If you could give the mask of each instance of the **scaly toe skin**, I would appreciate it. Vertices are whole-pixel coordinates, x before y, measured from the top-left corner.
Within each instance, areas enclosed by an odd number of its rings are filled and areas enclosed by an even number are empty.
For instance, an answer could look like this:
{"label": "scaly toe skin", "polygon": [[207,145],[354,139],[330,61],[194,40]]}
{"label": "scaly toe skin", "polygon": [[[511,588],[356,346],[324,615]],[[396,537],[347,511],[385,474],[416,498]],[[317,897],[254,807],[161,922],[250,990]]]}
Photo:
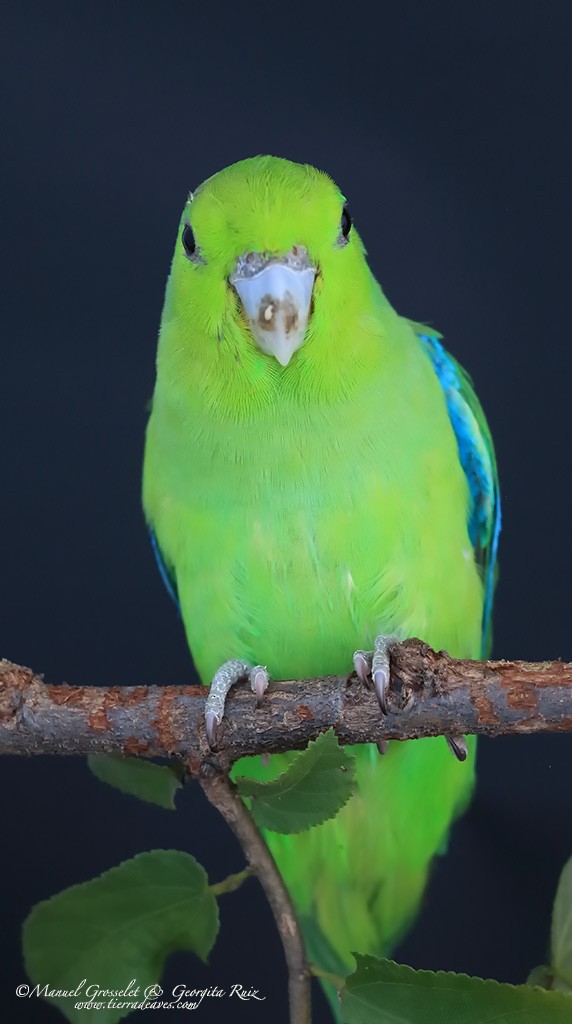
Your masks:
{"label": "scaly toe skin", "polygon": [[394,635],[378,635],[375,640],[373,653],[361,650],[355,651],[353,657],[354,670],[362,683],[367,683],[371,673],[371,681],[377,697],[383,715],[389,714],[388,698],[390,678],[390,649],[400,639]]}
{"label": "scaly toe skin", "polygon": [[250,675],[251,667],[249,663],[241,659],[233,659],[224,663],[214,674],[205,707],[205,724],[207,740],[211,748],[215,745],[217,728],[223,718],[227,694],[234,684]]}
{"label": "scaly toe skin", "polygon": [[268,687],[270,679],[269,674],[265,666],[257,665],[250,670],[250,683],[252,691],[255,693],[257,700],[257,706],[260,707],[264,694]]}
{"label": "scaly toe skin", "polygon": [[462,735],[458,736],[446,736],[445,738],[450,749],[456,758],[461,762],[465,761],[468,755],[468,750],[466,737]]}
{"label": "scaly toe skin", "polygon": [[392,645],[396,642],[396,638],[392,636],[385,636],[381,635],[375,639],[371,670],[372,676],[372,681],[382,713],[386,716],[389,712],[388,701],[388,697],[390,674],[390,650]]}

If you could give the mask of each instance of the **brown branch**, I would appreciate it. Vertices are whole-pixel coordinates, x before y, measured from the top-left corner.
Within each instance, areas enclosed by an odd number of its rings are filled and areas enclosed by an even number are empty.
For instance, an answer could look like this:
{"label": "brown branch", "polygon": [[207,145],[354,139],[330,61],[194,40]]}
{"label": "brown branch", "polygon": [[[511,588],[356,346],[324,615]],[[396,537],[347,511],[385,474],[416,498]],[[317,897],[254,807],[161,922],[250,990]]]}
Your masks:
{"label": "brown branch", "polygon": [[252,868],[259,879],[271,908],[283,945],[288,971],[289,1008],[291,1024],[310,1024],[311,1014],[310,991],[310,978],[301,931],[292,903],[276,864],[250,813],[238,793],[236,788],[227,776],[205,765],[200,775],[200,783],[208,799],[223,817],[236,836]]}
{"label": "brown branch", "polygon": [[[213,754],[206,741],[204,726],[205,687],[198,686],[113,686],[108,688],[46,684],[31,670],[0,661],[0,754],[85,754],[97,752],[154,757],[174,754],[183,757],[193,775],[199,773],[204,763],[223,770],[243,755],[278,752],[301,748],[321,732],[333,727],[341,743],[347,744],[438,735],[523,733],[572,730],[572,664],[549,662],[461,661],[433,651],[419,640],[408,640],[392,649],[390,700],[390,714],[382,716],[373,693],[352,675],[272,684],[259,709],[250,690],[237,688],[230,695],[224,720],[219,729],[217,751]],[[412,694],[415,698],[409,711],[402,711]]]}

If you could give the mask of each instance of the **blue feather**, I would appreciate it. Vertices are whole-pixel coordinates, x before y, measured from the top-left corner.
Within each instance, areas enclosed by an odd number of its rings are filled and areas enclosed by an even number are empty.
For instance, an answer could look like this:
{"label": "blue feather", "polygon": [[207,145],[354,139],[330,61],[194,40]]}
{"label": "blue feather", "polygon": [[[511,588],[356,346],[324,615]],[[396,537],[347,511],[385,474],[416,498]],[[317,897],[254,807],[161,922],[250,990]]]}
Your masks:
{"label": "blue feather", "polygon": [[485,553],[484,578],[484,601],[482,630],[483,640],[483,653],[486,653],[491,619],[499,536],[501,528],[501,504],[493,453],[489,449],[473,411],[465,396],[468,385],[461,375],[455,362],[437,338],[426,334],[417,334],[431,361],[444,393],[450,420],[457,441],[460,461],[468,482],[471,501],[468,524],[469,537],[474,548]]}
{"label": "blue feather", "polygon": [[150,529],[150,538],[153,551],[162,580],[170,596],[174,602],[180,613],[180,604],[175,581],[169,573],[159,547],[157,539],[154,531]]}

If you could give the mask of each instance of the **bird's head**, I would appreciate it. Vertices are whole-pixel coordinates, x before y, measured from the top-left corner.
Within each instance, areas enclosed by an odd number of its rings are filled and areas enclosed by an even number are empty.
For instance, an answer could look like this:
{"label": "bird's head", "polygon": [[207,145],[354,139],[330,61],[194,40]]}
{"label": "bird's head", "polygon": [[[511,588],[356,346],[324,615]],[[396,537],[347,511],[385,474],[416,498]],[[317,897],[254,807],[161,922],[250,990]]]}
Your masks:
{"label": "bird's head", "polygon": [[199,329],[203,344],[219,342],[239,360],[243,357],[286,367],[301,347],[311,343],[321,322],[332,326],[347,307],[360,302],[369,277],[362,245],[352,223],[346,199],[328,176],[312,167],[266,156],[244,160],[214,175],[189,196],[181,221],[165,310],[188,323],[189,331]]}

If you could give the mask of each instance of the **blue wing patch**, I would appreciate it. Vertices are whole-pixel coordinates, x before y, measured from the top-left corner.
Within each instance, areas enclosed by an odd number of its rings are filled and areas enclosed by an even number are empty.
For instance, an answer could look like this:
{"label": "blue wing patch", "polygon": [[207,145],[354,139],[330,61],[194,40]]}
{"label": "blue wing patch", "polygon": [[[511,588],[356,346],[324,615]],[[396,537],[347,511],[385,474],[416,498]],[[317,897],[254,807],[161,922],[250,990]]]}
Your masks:
{"label": "blue wing patch", "polygon": [[158,544],[157,538],[153,529],[149,530],[152,548],[162,580],[170,596],[174,602],[180,613],[180,604],[175,580],[170,574],[167,568]]}
{"label": "blue wing patch", "polygon": [[449,416],[457,441],[460,461],[468,481],[471,500],[468,525],[469,536],[478,562],[482,565],[485,589],[482,627],[483,645],[483,655],[488,654],[493,596],[496,578],[496,566],[499,536],[501,528],[501,506],[494,452],[484,417],[468,378],[436,337],[416,332],[431,361],[444,393]]}

